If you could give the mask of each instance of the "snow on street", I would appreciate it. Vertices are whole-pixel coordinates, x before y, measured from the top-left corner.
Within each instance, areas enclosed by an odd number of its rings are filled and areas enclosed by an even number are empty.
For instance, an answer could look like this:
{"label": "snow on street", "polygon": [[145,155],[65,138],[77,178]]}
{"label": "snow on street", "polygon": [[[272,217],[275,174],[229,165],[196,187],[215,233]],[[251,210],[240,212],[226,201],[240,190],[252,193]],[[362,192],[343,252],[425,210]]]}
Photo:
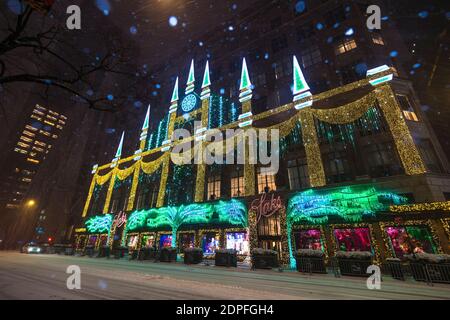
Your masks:
{"label": "snow on street", "polygon": [[[30,255],[11,252],[0,251],[0,299],[450,299],[450,285],[438,284],[431,286],[411,280],[404,282],[384,277],[381,290],[367,290],[365,278],[346,277],[336,278],[332,275],[305,275],[291,271],[280,272],[268,270],[254,271],[237,268],[226,268],[210,266],[187,266],[181,263],[154,263],[150,261],[131,261],[110,259],[52,255]],[[70,265],[78,265],[81,269],[81,290],[69,290],[66,286],[67,275],[66,268]]]}

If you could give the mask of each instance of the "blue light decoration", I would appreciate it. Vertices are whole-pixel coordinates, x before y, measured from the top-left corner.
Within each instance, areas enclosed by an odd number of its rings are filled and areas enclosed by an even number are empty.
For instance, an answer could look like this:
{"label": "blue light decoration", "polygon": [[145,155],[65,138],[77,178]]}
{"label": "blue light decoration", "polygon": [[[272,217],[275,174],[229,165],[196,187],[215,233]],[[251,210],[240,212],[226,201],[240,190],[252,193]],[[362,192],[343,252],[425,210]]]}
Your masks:
{"label": "blue light decoration", "polygon": [[286,218],[288,237],[288,242],[291,266],[295,268],[295,260],[293,256],[291,238],[292,225],[301,223],[322,224],[328,223],[330,216],[340,218],[346,222],[358,222],[367,217],[374,217],[376,213],[389,210],[389,206],[394,204],[398,205],[407,203],[409,199],[390,192],[380,192],[372,187],[358,190],[348,187],[324,191],[318,191],[311,189],[295,194],[289,199],[287,209],[287,220]]}
{"label": "blue light decoration", "polygon": [[181,106],[182,111],[186,113],[192,111],[198,104],[198,100],[197,96],[193,93],[186,95],[182,101]]}
{"label": "blue light decoration", "polygon": [[86,228],[89,233],[109,233],[113,219],[113,216],[110,214],[105,214],[107,215],[93,216],[86,220],[85,224]]}

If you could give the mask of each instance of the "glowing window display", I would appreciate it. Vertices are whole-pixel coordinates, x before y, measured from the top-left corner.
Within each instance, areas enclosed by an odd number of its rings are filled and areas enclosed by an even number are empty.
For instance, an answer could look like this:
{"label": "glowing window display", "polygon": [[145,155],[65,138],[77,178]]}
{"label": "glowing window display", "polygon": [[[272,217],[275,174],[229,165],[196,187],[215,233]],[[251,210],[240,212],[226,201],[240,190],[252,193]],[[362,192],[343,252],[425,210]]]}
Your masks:
{"label": "glowing window display", "polygon": [[302,249],[322,250],[323,252],[323,245],[321,237],[321,231],[318,229],[311,229],[307,230],[300,230],[297,232],[295,232],[295,240],[296,248],[297,250]]}
{"label": "glowing window display", "polygon": [[218,250],[219,248],[219,234],[213,233],[206,233],[202,238],[202,248],[204,253],[207,254],[213,254],[217,248]]}
{"label": "glowing window display", "polygon": [[370,232],[369,228],[348,228],[344,229],[334,229],[334,236],[337,242],[337,249],[341,251],[372,251],[372,248],[370,238]]}
{"label": "glowing window display", "polygon": [[433,242],[431,234],[429,230],[426,226],[407,226],[405,227],[386,227],[385,230],[389,238],[390,242],[390,246],[393,253],[397,258],[402,258],[405,254],[418,253],[436,253],[436,249]]}
{"label": "glowing window display", "polygon": [[139,239],[138,235],[131,235],[133,236],[129,236],[128,241],[128,243],[127,244],[130,249],[136,249],[138,244],[138,237]]}
{"label": "glowing window display", "polygon": [[161,235],[159,245],[160,243],[160,248],[165,247],[171,247],[172,245],[172,235]]}
{"label": "glowing window display", "polygon": [[108,236],[106,235],[101,235],[100,238],[100,246],[104,246],[107,245]]}
{"label": "glowing window display", "polygon": [[146,248],[153,247],[155,244],[155,239],[153,235],[143,235],[142,240],[141,246],[144,247],[148,247]]}
{"label": "glowing window display", "polygon": [[182,233],[184,234],[180,234],[179,241],[179,247],[183,249],[186,248],[192,248],[195,246],[194,241],[194,233]]}
{"label": "glowing window display", "polygon": [[249,254],[249,241],[248,234],[245,232],[232,232],[226,234],[226,248],[228,249],[232,249],[236,250],[238,254],[245,255]]}
{"label": "glowing window display", "polygon": [[94,235],[92,235],[89,237],[88,244],[89,245],[94,246],[96,243],[98,236]]}

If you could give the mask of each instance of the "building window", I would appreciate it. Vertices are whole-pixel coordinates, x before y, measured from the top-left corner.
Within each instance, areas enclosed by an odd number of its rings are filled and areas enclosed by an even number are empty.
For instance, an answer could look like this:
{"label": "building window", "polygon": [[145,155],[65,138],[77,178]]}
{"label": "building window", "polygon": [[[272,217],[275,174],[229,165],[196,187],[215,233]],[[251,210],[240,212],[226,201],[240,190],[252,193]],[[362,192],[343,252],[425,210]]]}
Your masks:
{"label": "building window", "polygon": [[338,55],[345,53],[357,48],[357,45],[354,39],[344,39],[335,44],[335,54]]}
{"label": "building window", "polygon": [[231,180],[231,196],[234,197],[239,197],[244,195],[245,185],[244,186],[244,181],[243,172],[239,171],[233,172],[233,176]]}
{"label": "building window", "polygon": [[390,248],[396,258],[403,258],[403,255],[415,253],[436,253],[437,251],[432,236],[428,227],[419,225],[415,226],[405,226],[407,227],[400,226],[392,227],[394,226],[386,227],[384,230],[388,236]]}
{"label": "building window", "polygon": [[305,158],[301,159],[293,160],[288,161],[288,176],[290,188],[292,190],[307,188],[310,186],[309,180],[307,163]]}
{"label": "building window", "polygon": [[220,193],[221,185],[221,179],[220,175],[209,176],[208,178],[207,195],[209,200],[213,200],[221,197],[221,191]]}
{"label": "building window", "polygon": [[420,153],[425,164],[428,170],[432,172],[439,173],[441,172],[438,160],[433,147],[429,139],[421,139],[417,145]]}
{"label": "building window", "polygon": [[303,67],[306,68],[313,65],[321,62],[322,58],[321,59],[321,54],[319,49],[317,46],[313,46],[302,52],[302,56],[301,56]]}
{"label": "building window", "polygon": [[[258,172],[257,178],[258,184],[258,193],[262,193],[267,192],[276,191],[275,176],[274,174]],[[258,168],[258,171],[260,171],[260,168]]]}
{"label": "building window", "polygon": [[327,183],[335,183],[345,181],[352,180],[352,176],[347,158],[347,151],[333,151],[324,155],[323,160],[324,158],[324,169],[327,179]]}
{"label": "building window", "polygon": [[401,173],[401,169],[396,160],[395,152],[391,142],[381,143],[370,144],[364,147],[363,152],[367,160],[371,177],[375,177],[390,176]]}
{"label": "building window", "polygon": [[396,97],[399,104],[402,109],[402,110],[409,111],[414,111],[408,97],[406,95],[398,94],[397,93]]}
{"label": "building window", "polygon": [[373,43],[380,45],[385,45],[384,41],[381,35],[376,33],[372,33],[372,39]]}
{"label": "building window", "polygon": [[[268,217],[261,217],[261,218],[258,224],[258,236],[278,236],[281,234],[281,230],[279,221],[279,217],[278,213]],[[271,249],[273,248],[268,248]]]}
{"label": "building window", "polygon": [[282,35],[282,36],[273,39],[272,42],[272,49],[273,53],[274,53],[278,52],[288,47],[288,41],[286,35]]}
{"label": "building window", "polygon": [[416,117],[418,116],[413,111],[409,111],[403,110],[403,114],[405,119],[411,121],[417,122],[420,120]]}

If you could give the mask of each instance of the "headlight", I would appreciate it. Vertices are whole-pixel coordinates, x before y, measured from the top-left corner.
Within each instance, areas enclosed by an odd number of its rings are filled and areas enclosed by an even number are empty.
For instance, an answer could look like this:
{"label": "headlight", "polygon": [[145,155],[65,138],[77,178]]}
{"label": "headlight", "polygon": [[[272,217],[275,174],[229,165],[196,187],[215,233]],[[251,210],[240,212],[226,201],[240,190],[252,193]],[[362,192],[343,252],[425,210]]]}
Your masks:
{"label": "headlight", "polygon": [[36,252],[37,250],[37,252],[41,252],[41,248],[37,248]]}
{"label": "headlight", "polygon": [[30,247],[28,249],[27,247],[27,252],[32,252],[33,249]]}

